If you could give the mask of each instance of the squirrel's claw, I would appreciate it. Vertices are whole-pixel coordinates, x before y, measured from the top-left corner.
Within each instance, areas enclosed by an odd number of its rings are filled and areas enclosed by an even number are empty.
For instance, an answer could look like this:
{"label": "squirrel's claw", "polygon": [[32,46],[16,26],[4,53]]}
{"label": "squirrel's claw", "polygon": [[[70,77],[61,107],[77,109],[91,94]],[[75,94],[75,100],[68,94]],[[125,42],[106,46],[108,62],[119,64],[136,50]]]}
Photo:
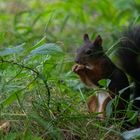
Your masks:
{"label": "squirrel's claw", "polygon": [[76,73],[77,73],[85,68],[85,66],[83,65],[76,64],[72,67],[72,71]]}

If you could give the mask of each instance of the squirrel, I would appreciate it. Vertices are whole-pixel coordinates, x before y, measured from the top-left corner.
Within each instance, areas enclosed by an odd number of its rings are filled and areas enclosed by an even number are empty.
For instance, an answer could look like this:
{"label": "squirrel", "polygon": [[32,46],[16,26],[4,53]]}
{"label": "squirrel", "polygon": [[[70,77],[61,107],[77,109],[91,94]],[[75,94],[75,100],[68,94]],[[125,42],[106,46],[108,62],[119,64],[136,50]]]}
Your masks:
{"label": "squirrel", "polygon": [[[130,88],[128,88],[130,84],[129,83],[128,78],[126,75],[126,73],[132,77],[135,83],[134,91],[133,96],[134,101],[133,104],[136,108],[140,108],[140,100],[135,99],[140,96],[140,73],[139,75],[140,69],[140,61],[139,57],[140,49],[140,26],[135,26],[137,27],[132,27],[125,30],[122,34],[119,45],[117,53],[122,65],[122,69],[118,68],[105,53],[102,46],[102,39],[100,35],[97,36],[94,41],[90,41],[88,34],[83,35],[84,44],[77,51],[77,55],[75,59],[76,64],[73,66],[72,70],[77,74],[78,74],[82,82],[86,85],[93,88],[98,87],[100,86],[98,82],[102,79],[110,79],[110,82],[108,86],[109,93],[112,99],[113,98],[117,95],[121,96],[118,104],[118,108],[123,110],[126,109],[127,103],[130,99],[131,92]],[[96,103],[92,103],[92,97],[88,103],[89,110],[91,108],[91,104],[95,104]],[[119,91],[123,90],[124,89],[123,93],[119,94]],[[95,102],[95,97],[93,97],[93,102]],[[106,97],[103,102],[105,101],[106,103]]]}

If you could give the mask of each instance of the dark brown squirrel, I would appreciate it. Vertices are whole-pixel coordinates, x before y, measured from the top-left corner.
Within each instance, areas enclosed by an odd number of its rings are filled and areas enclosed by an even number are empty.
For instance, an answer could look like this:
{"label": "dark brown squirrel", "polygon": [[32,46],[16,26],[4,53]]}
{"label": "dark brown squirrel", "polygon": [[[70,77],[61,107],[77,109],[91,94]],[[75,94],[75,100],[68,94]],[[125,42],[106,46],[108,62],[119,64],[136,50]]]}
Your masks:
{"label": "dark brown squirrel", "polygon": [[[130,97],[130,89],[126,87],[130,86],[129,85],[128,79],[125,73],[115,65],[105,53],[102,46],[102,39],[100,35],[97,36],[93,42],[89,40],[89,38],[88,34],[85,34],[83,38],[84,42],[83,46],[78,49],[77,51],[77,55],[75,60],[76,64],[72,68],[75,73],[78,74],[82,82],[86,84],[87,86],[92,87],[99,86],[99,84],[98,82],[102,79],[110,79],[110,82],[108,88],[110,92],[110,96],[113,98],[117,95],[121,96],[120,97],[120,100],[118,106],[118,108],[122,110],[126,109],[127,103],[125,102],[129,101]],[[119,91],[120,91],[125,88],[127,88],[124,92],[119,95]]]}

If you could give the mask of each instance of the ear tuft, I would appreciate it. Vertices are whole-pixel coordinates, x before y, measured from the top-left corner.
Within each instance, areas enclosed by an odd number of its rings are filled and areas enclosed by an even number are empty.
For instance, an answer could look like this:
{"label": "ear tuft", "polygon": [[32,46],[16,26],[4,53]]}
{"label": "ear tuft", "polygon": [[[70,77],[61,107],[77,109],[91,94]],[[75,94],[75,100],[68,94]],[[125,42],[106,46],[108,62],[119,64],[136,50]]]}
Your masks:
{"label": "ear tuft", "polygon": [[102,39],[100,35],[98,35],[95,40],[93,44],[96,46],[102,46]]}
{"label": "ear tuft", "polygon": [[89,38],[88,34],[84,34],[83,38],[85,43],[88,42],[89,42]]}

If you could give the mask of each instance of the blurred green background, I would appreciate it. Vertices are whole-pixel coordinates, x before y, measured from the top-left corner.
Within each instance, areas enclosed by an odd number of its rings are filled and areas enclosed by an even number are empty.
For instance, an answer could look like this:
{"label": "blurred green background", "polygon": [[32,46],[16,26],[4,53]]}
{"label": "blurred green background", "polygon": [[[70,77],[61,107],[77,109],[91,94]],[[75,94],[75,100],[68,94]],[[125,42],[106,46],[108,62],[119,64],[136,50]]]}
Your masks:
{"label": "blurred green background", "polygon": [[0,132],[1,139],[13,140],[18,139],[28,140],[32,139],[39,140],[44,139],[48,140],[57,139],[75,140],[84,139],[102,139],[109,138],[114,139],[114,135],[122,133],[120,131],[121,124],[113,120],[112,122],[118,124],[117,130],[111,130],[114,132],[113,136],[108,136],[110,121],[101,122],[96,119],[96,114],[88,114],[86,105],[86,101],[89,95],[93,94],[93,89],[88,89],[81,83],[76,75],[72,73],[71,68],[74,63],[74,57],[76,53],[76,49],[82,45],[83,37],[83,33],[88,33],[93,40],[99,33],[103,39],[103,46],[105,50],[112,48],[109,54],[113,60],[115,48],[114,46],[118,40],[117,36],[125,26],[130,26],[139,24],[140,20],[140,1],[138,0],[85,0],[4,0],[0,0],[0,119],[1,119],[0,123],[9,122],[10,131],[8,130],[4,133]]}

